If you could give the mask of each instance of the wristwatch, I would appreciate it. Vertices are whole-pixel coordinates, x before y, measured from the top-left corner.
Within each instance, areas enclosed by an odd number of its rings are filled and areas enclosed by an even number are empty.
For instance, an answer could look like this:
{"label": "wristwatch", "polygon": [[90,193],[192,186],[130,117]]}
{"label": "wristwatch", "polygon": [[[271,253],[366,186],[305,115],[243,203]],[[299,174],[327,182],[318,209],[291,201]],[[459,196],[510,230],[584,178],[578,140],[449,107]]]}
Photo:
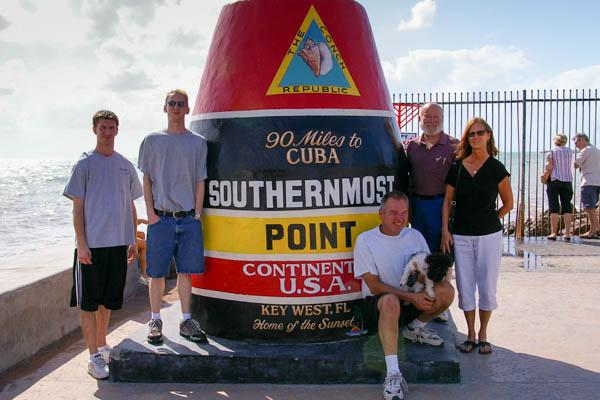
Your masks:
{"label": "wristwatch", "polygon": [[202,216],[202,214],[200,213],[195,213],[194,218],[196,219],[200,219]]}

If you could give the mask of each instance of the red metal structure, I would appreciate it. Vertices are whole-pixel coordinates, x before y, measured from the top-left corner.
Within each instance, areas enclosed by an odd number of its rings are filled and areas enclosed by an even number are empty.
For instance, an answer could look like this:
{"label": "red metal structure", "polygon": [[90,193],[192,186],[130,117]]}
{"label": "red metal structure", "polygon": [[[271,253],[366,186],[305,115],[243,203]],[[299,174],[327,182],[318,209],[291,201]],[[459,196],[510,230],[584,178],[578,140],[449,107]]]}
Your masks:
{"label": "red metal structure", "polygon": [[413,119],[418,116],[421,105],[408,104],[400,103],[393,103],[393,107],[397,115],[399,128],[401,130]]}

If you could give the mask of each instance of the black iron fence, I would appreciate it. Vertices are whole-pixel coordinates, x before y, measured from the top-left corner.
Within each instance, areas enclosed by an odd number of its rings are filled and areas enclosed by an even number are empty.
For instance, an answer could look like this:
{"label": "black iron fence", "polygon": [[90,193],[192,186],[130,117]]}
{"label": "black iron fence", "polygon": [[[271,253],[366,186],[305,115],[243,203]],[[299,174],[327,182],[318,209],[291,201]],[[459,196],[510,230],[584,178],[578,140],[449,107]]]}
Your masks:
{"label": "black iron fence", "polygon": [[[598,123],[599,104],[598,89],[572,89],[568,90],[531,90],[494,92],[422,93],[399,94],[393,96],[394,106],[399,113],[398,118],[401,132],[420,133],[415,111],[420,105],[434,101],[444,109],[444,132],[460,138],[467,121],[476,116],[484,118],[493,129],[497,147],[500,151],[499,157],[511,174],[511,183],[516,206],[514,211],[504,217],[505,234],[518,237],[547,235],[549,228],[547,210],[548,204],[544,186],[539,179],[544,170],[546,153],[553,147],[553,139],[556,134],[563,133],[569,138],[568,146],[575,151],[572,139],[577,133],[587,133],[593,145],[599,146],[598,137],[600,129]],[[588,221],[580,206],[580,172],[573,170],[575,221],[572,234],[585,232]]]}

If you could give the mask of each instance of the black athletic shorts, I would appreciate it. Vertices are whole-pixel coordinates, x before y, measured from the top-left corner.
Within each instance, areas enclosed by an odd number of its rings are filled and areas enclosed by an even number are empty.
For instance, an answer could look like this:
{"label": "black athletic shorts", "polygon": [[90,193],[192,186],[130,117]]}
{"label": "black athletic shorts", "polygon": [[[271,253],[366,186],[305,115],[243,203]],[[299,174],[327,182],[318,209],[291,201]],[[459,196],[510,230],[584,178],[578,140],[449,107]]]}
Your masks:
{"label": "black athletic shorts", "polygon": [[[382,295],[377,295],[375,296],[369,296],[363,299],[363,320],[369,331],[374,332],[378,330],[379,311],[377,306],[378,302]],[[401,311],[399,321],[399,326],[403,326],[406,325],[419,316],[422,311],[417,309],[413,304],[404,305],[401,300]]]}
{"label": "black athletic shorts", "polygon": [[123,301],[123,292],[125,287],[127,272],[127,246],[115,246],[117,247],[95,248],[91,249],[92,259],[92,264],[80,264],[77,257],[77,249],[74,253],[73,274],[73,284],[70,303],[70,307],[81,307],[82,310],[91,312],[97,311],[99,305],[103,305],[106,309],[113,310],[121,309]]}

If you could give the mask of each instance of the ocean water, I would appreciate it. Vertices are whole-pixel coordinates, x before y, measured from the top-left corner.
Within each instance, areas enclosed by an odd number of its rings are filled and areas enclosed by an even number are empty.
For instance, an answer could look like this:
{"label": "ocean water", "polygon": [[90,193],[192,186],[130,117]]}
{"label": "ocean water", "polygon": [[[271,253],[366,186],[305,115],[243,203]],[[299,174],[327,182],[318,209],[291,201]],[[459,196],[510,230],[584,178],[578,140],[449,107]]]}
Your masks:
{"label": "ocean water", "polygon": [[[27,251],[45,247],[67,240],[74,240],[74,231],[72,225],[72,202],[62,194],[75,160],[45,159],[0,159],[0,258],[22,253]],[[539,210],[542,206],[544,188],[539,182],[536,166],[543,167],[543,154],[537,153],[527,158],[526,195],[532,207],[536,204]],[[519,185],[520,167],[519,155],[515,153],[500,154],[500,159],[512,174],[511,181],[516,204]],[[146,213],[143,197],[135,201],[139,217],[144,217]],[[510,217],[514,222],[514,211]],[[135,165],[137,160],[130,159]]]}
{"label": "ocean water", "polygon": [[[68,240],[74,240],[75,235],[72,223],[72,201],[62,195],[73,165],[76,160],[42,159],[0,159],[0,259],[5,257],[48,246]],[[141,218],[146,214],[143,199],[139,199],[135,203]]]}
{"label": "ocean water", "polygon": [[0,257],[4,257],[33,249],[47,246],[74,237],[70,216],[72,208],[71,201],[61,195],[71,170],[72,161],[60,160],[1,159],[0,167]]}

